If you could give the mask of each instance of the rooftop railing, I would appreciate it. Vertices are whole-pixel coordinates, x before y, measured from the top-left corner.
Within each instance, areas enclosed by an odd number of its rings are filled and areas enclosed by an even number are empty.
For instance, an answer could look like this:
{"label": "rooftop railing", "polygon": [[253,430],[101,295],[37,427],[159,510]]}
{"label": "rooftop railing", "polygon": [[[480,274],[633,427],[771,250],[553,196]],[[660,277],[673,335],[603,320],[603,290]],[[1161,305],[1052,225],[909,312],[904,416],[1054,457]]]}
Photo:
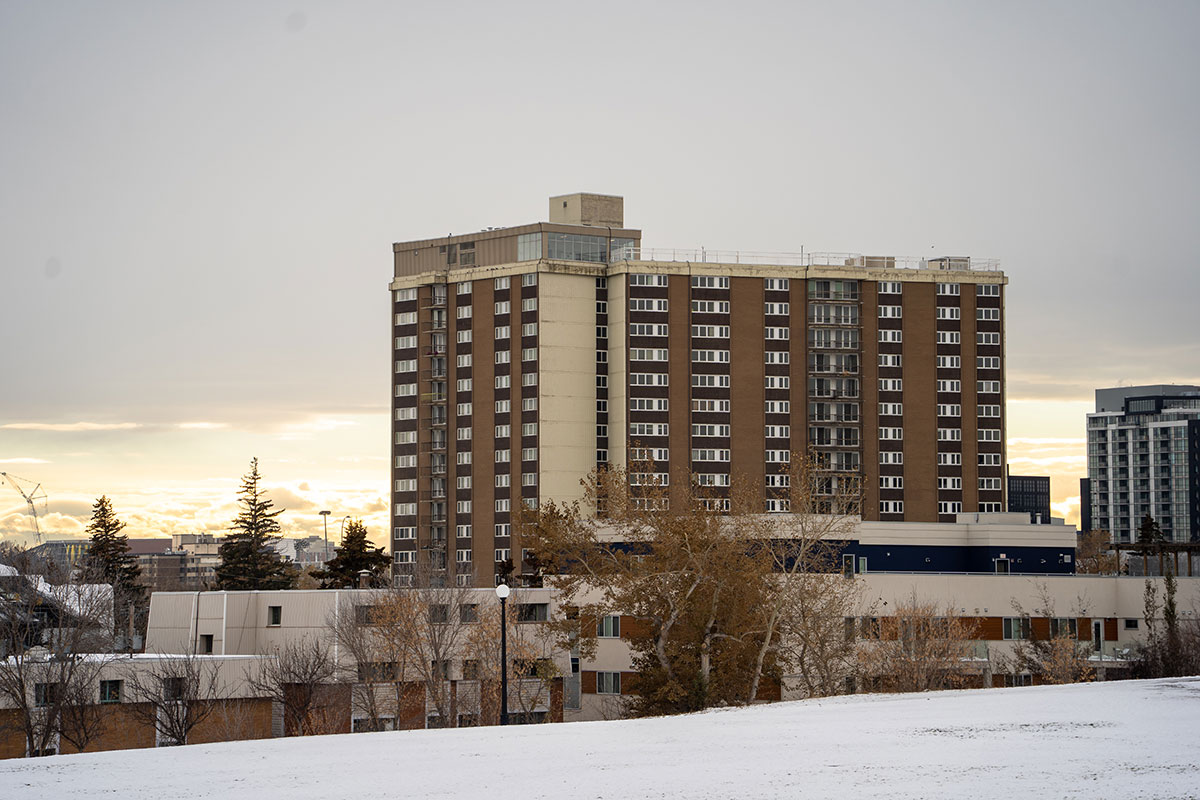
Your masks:
{"label": "rooftop railing", "polygon": [[810,253],[750,251],[666,248],[650,248],[626,246],[614,250],[610,261],[648,261],[791,266],[805,267],[814,266],[844,267],[870,269],[935,269],[957,271],[999,271],[999,259],[980,259],[965,257],[947,257],[929,258],[898,256],[870,256],[854,253],[816,252]]}

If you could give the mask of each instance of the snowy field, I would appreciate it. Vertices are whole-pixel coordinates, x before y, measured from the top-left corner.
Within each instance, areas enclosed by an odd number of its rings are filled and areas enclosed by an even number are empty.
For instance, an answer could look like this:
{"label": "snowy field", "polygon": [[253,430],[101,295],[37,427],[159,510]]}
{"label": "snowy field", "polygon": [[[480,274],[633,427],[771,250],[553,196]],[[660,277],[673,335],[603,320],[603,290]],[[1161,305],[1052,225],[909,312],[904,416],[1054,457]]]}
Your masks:
{"label": "snowy field", "polygon": [[761,798],[1116,798],[1200,798],[1200,678],[908,695],[857,696],[718,711],[676,718],[518,727],[359,734],[0,761],[0,798],[54,800],[95,796],[137,800],[211,797],[296,800],[350,798]]}

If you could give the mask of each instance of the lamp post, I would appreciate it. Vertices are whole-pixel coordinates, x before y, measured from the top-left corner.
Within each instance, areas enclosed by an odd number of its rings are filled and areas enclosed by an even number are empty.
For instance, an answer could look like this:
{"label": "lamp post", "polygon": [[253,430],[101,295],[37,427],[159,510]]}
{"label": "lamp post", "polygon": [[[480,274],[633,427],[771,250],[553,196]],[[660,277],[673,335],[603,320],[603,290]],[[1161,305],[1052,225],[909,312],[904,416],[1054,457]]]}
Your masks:
{"label": "lamp post", "polygon": [[501,609],[501,684],[500,726],[508,725],[508,698],[506,624],[506,600],[510,593],[510,588],[505,584],[500,584],[495,591],[500,601]]}
{"label": "lamp post", "polygon": [[322,555],[323,560],[328,560],[328,528],[327,524],[328,518],[331,513],[329,510],[323,510],[318,513],[323,517],[324,529],[324,551]]}
{"label": "lamp post", "polygon": [[340,545],[344,546],[344,534],[345,522],[351,519],[351,516],[347,515],[348,516],[343,517],[340,524],[339,533],[339,541]]}

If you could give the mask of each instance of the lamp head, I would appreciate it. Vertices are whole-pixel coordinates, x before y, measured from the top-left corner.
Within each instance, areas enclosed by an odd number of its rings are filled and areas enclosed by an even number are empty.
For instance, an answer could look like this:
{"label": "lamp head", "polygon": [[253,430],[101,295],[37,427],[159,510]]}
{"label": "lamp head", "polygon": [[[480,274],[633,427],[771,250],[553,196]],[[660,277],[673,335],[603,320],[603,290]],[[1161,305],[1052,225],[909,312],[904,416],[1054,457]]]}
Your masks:
{"label": "lamp head", "polygon": [[504,584],[501,584],[496,587],[495,591],[498,598],[502,600],[506,599],[510,594],[510,589],[508,585]]}

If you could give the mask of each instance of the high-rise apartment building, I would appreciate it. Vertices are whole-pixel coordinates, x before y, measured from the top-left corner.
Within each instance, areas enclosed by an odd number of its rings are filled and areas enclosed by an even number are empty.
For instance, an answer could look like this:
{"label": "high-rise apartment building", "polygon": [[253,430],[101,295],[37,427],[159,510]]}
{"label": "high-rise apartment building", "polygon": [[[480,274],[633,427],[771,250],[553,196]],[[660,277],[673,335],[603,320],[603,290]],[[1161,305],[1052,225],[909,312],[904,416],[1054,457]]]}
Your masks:
{"label": "high-rise apartment building", "polygon": [[1009,475],[1007,479],[1008,497],[1007,511],[1029,513],[1030,521],[1040,524],[1051,524],[1050,476],[1029,476]]}
{"label": "high-rise apartment building", "polygon": [[1149,385],[1096,390],[1096,411],[1087,418],[1088,460],[1088,496],[1082,500],[1089,505],[1091,527],[1111,532],[1113,542],[1124,543],[1135,541],[1140,523],[1147,514],[1154,518],[1169,541],[1186,542],[1200,539],[1200,386],[1172,385]]}
{"label": "high-rise apartment building", "polygon": [[[624,227],[622,198],[578,193],[550,199],[550,222],[394,244],[393,315],[393,550],[398,576],[420,564],[463,585],[491,585],[497,563],[522,559],[511,521],[515,504],[578,498],[581,478],[599,464],[651,463],[662,478],[685,469],[719,494],[737,471],[767,487],[780,486],[791,454],[812,449],[830,470],[858,471],[864,479],[864,520],[953,522],[959,512],[1004,511],[1004,286],[1007,281],[994,262],[959,258],[909,259],[838,254],[775,255],[643,249],[641,231]],[[764,494],[764,512],[787,511]]]}

